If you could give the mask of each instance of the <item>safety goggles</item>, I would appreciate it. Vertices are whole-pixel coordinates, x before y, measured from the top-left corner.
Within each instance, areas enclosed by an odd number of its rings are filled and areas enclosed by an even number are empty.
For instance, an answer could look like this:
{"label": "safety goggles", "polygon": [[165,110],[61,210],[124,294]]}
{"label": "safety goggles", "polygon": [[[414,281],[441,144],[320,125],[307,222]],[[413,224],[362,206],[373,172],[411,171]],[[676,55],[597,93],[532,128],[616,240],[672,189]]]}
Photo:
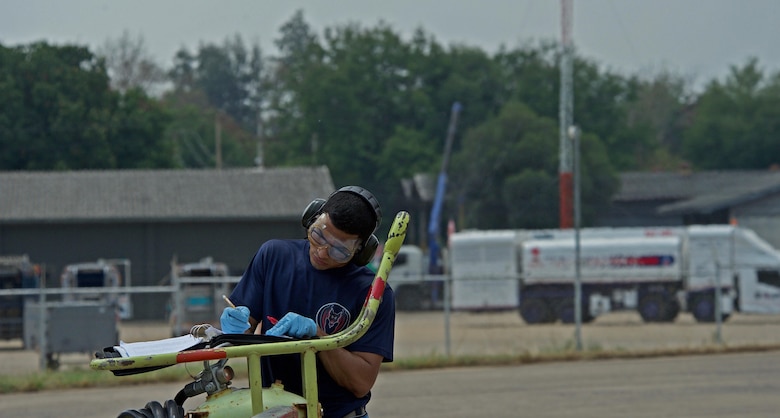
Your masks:
{"label": "safety goggles", "polygon": [[[328,238],[324,230],[328,227],[324,223],[326,214],[322,214],[314,224],[308,229],[308,238],[311,244],[312,245],[319,248],[327,247],[328,256],[334,261],[341,263],[350,260],[353,255],[353,253],[345,243],[333,237]],[[354,248],[354,243],[350,246]]]}

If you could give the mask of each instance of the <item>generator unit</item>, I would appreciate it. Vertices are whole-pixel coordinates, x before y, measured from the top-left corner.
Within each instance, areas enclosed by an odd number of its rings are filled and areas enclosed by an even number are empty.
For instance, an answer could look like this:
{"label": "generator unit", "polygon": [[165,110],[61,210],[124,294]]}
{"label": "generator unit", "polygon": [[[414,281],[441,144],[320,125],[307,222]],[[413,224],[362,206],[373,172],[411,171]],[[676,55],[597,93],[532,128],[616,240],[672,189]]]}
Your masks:
{"label": "generator unit", "polygon": [[[132,319],[132,305],[128,294],[122,292],[121,288],[130,286],[129,260],[119,259],[113,260],[99,259],[94,262],[83,262],[66,265],[63,269],[60,279],[60,284],[63,290],[62,300],[66,302],[81,301],[99,302],[114,306],[117,312],[118,317],[122,319]],[[119,266],[123,266],[124,274],[120,270]]]}
{"label": "generator unit", "polygon": [[[15,289],[38,288],[40,281],[41,267],[30,262],[28,255],[2,255],[0,259],[0,289]],[[23,334],[23,314],[25,304],[37,297],[30,295],[26,296],[20,295],[5,295],[0,297],[0,339],[7,340],[22,338]]]}
{"label": "generator unit", "polygon": [[197,262],[183,263],[172,262],[171,283],[176,289],[171,299],[171,313],[169,318],[172,330],[172,336],[179,336],[189,333],[192,326],[199,324],[219,324],[219,318],[226,305],[222,299],[222,295],[228,295],[241,277],[230,277],[227,265],[220,262],[216,262],[210,257],[206,257]]}

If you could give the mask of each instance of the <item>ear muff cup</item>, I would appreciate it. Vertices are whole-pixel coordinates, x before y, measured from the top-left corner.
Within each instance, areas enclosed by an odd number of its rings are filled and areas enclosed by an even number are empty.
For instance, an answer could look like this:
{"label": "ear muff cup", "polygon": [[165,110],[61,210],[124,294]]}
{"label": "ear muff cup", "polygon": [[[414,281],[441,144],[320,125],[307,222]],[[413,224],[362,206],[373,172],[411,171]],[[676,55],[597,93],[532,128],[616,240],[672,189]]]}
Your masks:
{"label": "ear muff cup", "polygon": [[374,256],[379,245],[379,241],[376,235],[372,234],[361,247],[359,251],[353,256],[352,262],[359,266],[364,266],[371,262]]}
{"label": "ear muff cup", "polygon": [[[345,186],[332,193],[329,197],[338,192],[348,192],[356,194],[363,198],[373,210],[376,220],[375,231],[379,227],[382,217],[382,211],[377,199],[367,190],[358,186]],[[361,266],[365,266],[372,260],[379,245],[379,240],[373,233],[366,241],[362,243],[358,251],[353,257],[351,261],[355,264]],[[301,220],[303,228],[308,229],[320,214],[327,200],[322,198],[318,198],[310,202],[303,212]]]}
{"label": "ear muff cup", "polygon": [[316,219],[321,213],[322,208],[325,204],[326,200],[321,198],[317,198],[312,201],[305,209],[302,215],[302,224],[304,228],[308,230],[309,227],[313,224]]}

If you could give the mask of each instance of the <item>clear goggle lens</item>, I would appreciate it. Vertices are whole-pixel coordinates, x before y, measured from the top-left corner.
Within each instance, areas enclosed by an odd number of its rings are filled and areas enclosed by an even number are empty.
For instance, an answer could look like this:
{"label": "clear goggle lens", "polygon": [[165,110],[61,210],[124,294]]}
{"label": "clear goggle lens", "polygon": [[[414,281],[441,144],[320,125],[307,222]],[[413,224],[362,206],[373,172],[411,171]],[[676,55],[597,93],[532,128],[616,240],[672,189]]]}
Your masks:
{"label": "clear goggle lens", "polygon": [[352,253],[346,247],[334,244],[326,238],[322,229],[317,226],[312,226],[309,231],[309,239],[311,243],[318,247],[327,247],[328,256],[333,260],[337,262],[346,262],[352,257]]}

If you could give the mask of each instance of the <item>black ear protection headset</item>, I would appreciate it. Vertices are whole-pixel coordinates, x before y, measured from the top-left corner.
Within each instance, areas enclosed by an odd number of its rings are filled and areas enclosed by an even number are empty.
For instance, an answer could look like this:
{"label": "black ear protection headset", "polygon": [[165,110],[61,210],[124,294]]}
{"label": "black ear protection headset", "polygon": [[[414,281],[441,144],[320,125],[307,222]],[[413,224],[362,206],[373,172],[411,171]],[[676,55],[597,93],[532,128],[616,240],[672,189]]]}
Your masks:
{"label": "black ear protection headset", "polygon": [[[361,242],[352,259],[351,262],[360,266],[365,266],[372,260],[378,247],[379,243],[378,239],[375,234],[371,234],[367,239]],[[341,192],[349,192],[357,195],[364,199],[369,205],[373,209],[376,222],[374,232],[378,228],[381,222],[382,214],[380,206],[377,199],[367,190],[358,186],[345,186],[330,195],[328,199],[336,193]],[[307,230],[322,213],[322,209],[327,201],[326,199],[318,198],[312,201],[305,209],[302,216],[302,224]]]}

